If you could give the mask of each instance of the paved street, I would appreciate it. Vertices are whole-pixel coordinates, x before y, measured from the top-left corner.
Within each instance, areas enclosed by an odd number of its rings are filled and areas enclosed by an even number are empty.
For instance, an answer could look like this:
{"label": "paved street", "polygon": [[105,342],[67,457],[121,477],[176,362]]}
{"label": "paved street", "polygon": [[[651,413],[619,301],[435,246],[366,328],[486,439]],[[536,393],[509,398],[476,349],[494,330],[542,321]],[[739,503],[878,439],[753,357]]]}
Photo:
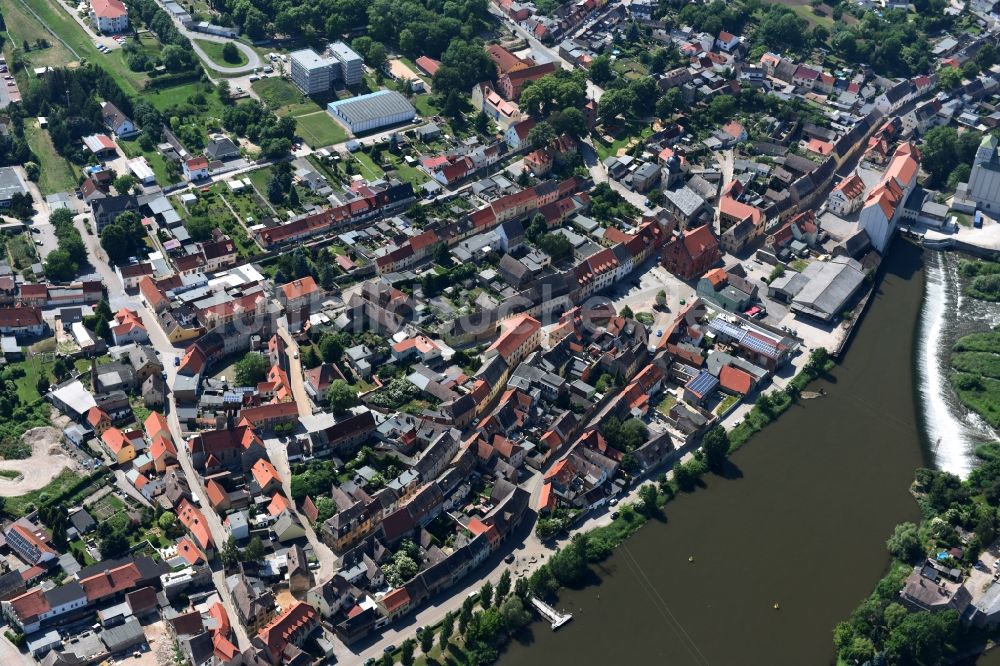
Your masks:
{"label": "paved street", "polygon": [[[155,315],[136,298],[126,294],[113,269],[108,265],[107,258],[95,236],[88,233],[86,227],[87,216],[81,215],[74,220],[83,237],[91,263],[106,285],[112,310],[126,305],[139,311],[147,326],[150,341],[166,371],[168,386],[172,386],[176,375],[173,358],[182,354],[184,350],[174,347],[166,337],[161,328],[155,324]],[[194,495],[203,507],[210,507],[201,477],[194,469],[185,444],[185,439],[176,416],[175,404],[171,393],[166,417],[174,440],[177,445],[179,462]],[[249,637],[241,623],[234,619],[238,617],[229,591],[225,583],[225,573],[220,567],[213,574],[213,581],[227,611],[234,620],[232,625],[237,637],[238,645],[241,650],[250,647]],[[216,548],[220,548],[229,539],[220,519],[213,510],[202,510]]]}
{"label": "paved street", "polygon": [[[164,7],[164,11],[173,19],[175,26],[180,33],[192,40],[192,46],[207,68],[223,74],[231,74],[248,73],[262,67],[262,61],[253,49],[237,40],[215,35],[190,30]],[[247,64],[240,66],[221,66],[215,63],[194,40],[204,41],[224,44],[231,41],[244,55],[248,60]],[[164,2],[160,2],[161,8]]]}

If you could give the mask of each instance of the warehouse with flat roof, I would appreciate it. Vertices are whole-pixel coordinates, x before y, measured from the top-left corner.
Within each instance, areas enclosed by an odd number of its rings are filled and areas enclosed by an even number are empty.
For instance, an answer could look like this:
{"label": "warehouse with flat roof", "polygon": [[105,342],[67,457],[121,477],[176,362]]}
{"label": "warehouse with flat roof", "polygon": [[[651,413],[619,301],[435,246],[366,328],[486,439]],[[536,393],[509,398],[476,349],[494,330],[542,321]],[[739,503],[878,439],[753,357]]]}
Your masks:
{"label": "warehouse with flat roof", "polygon": [[15,194],[27,194],[28,190],[26,184],[16,170],[12,167],[0,167],[0,207],[9,207],[12,199]]}
{"label": "warehouse with flat roof", "polygon": [[400,93],[389,90],[382,90],[376,92],[334,102],[328,104],[328,110],[336,119],[347,127],[352,133],[357,134],[388,126],[410,121],[415,117],[416,111],[410,102]]}

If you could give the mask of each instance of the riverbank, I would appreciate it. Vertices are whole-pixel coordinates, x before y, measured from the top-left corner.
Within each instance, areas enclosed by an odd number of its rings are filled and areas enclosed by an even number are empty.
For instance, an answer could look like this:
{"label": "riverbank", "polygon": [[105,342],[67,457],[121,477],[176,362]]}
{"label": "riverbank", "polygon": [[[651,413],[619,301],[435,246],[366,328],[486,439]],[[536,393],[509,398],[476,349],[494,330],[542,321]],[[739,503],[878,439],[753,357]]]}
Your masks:
{"label": "riverbank", "polygon": [[[990,618],[971,609],[984,608],[986,614],[992,612],[992,599],[1000,585],[991,575],[1000,569],[1000,545],[996,542],[998,524],[995,506],[1000,498],[1000,442],[978,448],[979,466],[965,481],[947,472],[925,469],[917,470],[913,491],[925,513],[919,524],[903,523],[897,526],[885,546],[894,559],[889,573],[875,586],[875,590],[833,632],[839,658],[846,663],[863,663],[881,656],[888,664],[927,664],[954,663],[984,651],[998,632],[985,630]],[[926,562],[961,574],[925,580]],[[928,598],[923,590],[933,588],[934,595]],[[916,605],[931,609],[914,611]]]}
{"label": "riverbank", "polygon": [[[620,661],[626,644],[630,662],[648,659],[680,664],[731,663],[828,663],[832,657],[831,630],[885,572],[885,538],[898,521],[918,518],[917,507],[907,492],[912,470],[923,462],[911,396],[899,387],[912,385],[912,336],[922,296],[921,250],[900,244],[885,262],[864,321],[848,345],[841,364],[809,388],[826,396],[797,402],[753,437],[756,446],[738,448],[721,474],[701,477],[709,492],[679,493],[660,517],[648,522],[592,569],[591,584],[561,588],[557,607],[574,612],[574,621],[555,634],[538,623],[508,646],[500,664],[539,665]],[[901,338],[886,331],[906,331]]]}

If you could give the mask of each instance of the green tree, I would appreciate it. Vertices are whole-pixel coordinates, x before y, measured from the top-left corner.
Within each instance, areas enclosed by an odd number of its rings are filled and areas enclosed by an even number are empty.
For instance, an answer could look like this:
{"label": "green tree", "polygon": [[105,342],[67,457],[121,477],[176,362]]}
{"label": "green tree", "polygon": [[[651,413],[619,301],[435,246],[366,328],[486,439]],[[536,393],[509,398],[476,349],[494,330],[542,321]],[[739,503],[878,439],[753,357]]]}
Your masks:
{"label": "green tree", "polygon": [[343,354],[344,349],[337,336],[330,334],[326,334],[321,339],[319,345],[319,352],[325,362],[335,362],[340,359]]}
{"label": "green tree", "polygon": [[652,483],[647,483],[640,487],[639,491],[640,505],[640,510],[644,515],[651,516],[659,509],[657,503],[659,494],[656,485]]}
{"label": "green tree", "polygon": [[530,623],[532,617],[529,611],[525,607],[523,600],[517,596],[511,596],[503,601],[499,608],[500,615],[509,631],[516,631]]}
{"label": "green tree", "polygon": [[116,177],[113,182],[114,189],[120,194],[125,194],[129,193],[138,180],[130,174],[123,174]]}
{"label": "green tree", "polygon": [[177,520],[176,515],[170,511],[163,512],[157,520],[158,526],[163,530],[168,532],[175,527]]}
{"label": "green tree", "polygon": [[224,567],[228,568],[233,566],[240,560],[240,554],[234,538],[230,537],[226,542],[221,550],[220,555]]}
{"label": "green tree", "polygon": [[674,480],[680,490],[684,492],[690,492],[694,489],[698,481],[698,477],[690,466],[685,464],[677,463],[673,469]]}
{"label": "green tree", "polygon": [[702,439],[702,448],[704,452],[705,461],[709,469],[714,472],[720,472],[723,468],[728,457],[730,446],[729,436],[725,428],[717,425],[707,432]]}
{"label": "green tree", "polygon": [[434,637],[434,632],[430,627],[426,627],[419,633],[420,649],[425,655],[429,653],[433,647]]}
{"label": "green tree", "polygon": [[279,178],[273,177],[268,181],[267,192],[268,200],[273,204],[278,204],[284,201],[285,195],[284,189]]}
{"label": "green tree", "polygon": [[415,660],[414,656],[415,646],[415,640],[407,638],[401,645],[400,663],[404,666],[413,666]]}
{"label": "green tree", "polygon": [[939,613],[922,612],[910,613],[890,633],[885,642],[885,651],[890,664],[918,664],[925,665],[947,663],[943,660],[951,650],[951,645],[957,636],[959,628],[957,611],[949,610]]}
{"label": "green tree", "polygon": [[47,394],[50,387],[50,380],[46,374],[41,374],[36,383],[36,389],[39,394],[43,396]]}
{"label": "green tree", "polygon": [[121,531],[111,531],[100,539],[99,544],[99,549],[103,559],[110,559],[122,556],[129,551],[129,542],[127,537]]}
{"label": "green tree", "polygon": [[449,611],[444,617],[442,621],[439,637],[439,645],[442,651],[446,650],[454,629],[455,621],[455,616],[453,612]]}
{"label": "green tree", "polygon": [[829,361],[829,352],[823,347],[816,347],[810,353],[809,360],[804,369],[811,374],[818,374],[824,370]]}
{"label": "green tree", "polygon": [[661,308],[662,308],[666,305],[666,301],[667,297],[665,290],[659,290],[655,297],[656,305]]}
{"label": "green tree", "polygon": [[358,404],[359,401],[356,389],[342,380],[338,379],[333,381],[328,388],[326,395],[330,408],[335,413],[343,413]]}
{"label": "green tree", "polygon": [[264,548],[261,540],[259,536],[253,536],[250,541],[244,552],[245,561],[253,562],[257,562],[261,561],[264,555]]}
{"label": "green tree", "polygon": [[559,584],[556,580],[548,564],[544,565],[536,569],[531,575],[529,579],[529,585],[532,593],[540,597],[548,597],[558,590]]}
{"label": "green tree", "polygon": [[228,63],[235,63],[237,64],[241,62],[240,52],[236,46],[232,41],[227,41],[223,47],[222,54],[224,61]]}
{"label": "green tree", "polygon": [[490,581],[486,581],[481,588],[479,592],[479,599],[480,603],[485,610],[491,607],[493,600],[493,593],[494,589],[492,584]]}
{"label": "green tree", "polygon": [[498,603],[508,596],[511,589],[511,575],[509,569],[505,569],[500,578],[495,589],[495,596]]}
{"label": "green tree", "polygon": [[236,363],[234,371],[234,383],[238,386],[255,386],[267,377],[268,367],[268,361],[263,355],[257,352],[248,352],[241,360]]}
{"label": "green tree", "polygon": [[887,549],[893,557],[903,562],[912,563],[916,561],[924,555],[924,550],[917,525],[910,522],[904,522],[895,527],[893,533],[886,542]]}
{"label": "green tree", "polygon": [[590,78],[597,86],[605,86],[614,79],[616,75],[611,65],[610,56],[603,54],[592,60],[590,70]]}
{"label": "green tree", "polygon": [[55,249],[46,256],[44,265],[44,269],[46,277],[55,282],[67,282],[73,279],[76,275],[79,268],[77,264],[66,250],[62,249]]}

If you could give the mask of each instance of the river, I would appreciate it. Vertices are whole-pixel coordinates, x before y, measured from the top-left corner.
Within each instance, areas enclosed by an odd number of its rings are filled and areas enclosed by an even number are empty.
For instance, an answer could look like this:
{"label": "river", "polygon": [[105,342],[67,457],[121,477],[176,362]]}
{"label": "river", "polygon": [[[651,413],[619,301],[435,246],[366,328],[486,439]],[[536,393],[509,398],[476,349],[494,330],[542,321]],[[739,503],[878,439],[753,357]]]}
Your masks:
{"label": "river", "polygon": [[959,338],[969,333],[987,330],[1000,323],[1000,304],[981,301],[964,295],[966,280],[959,275],[958,266],[961,256],[953,253],[928,252],[926,256],[926,295],[922,308],[917,340],[916,358],[919,400],[923,407],[919,414],[931,448],[935,466],[964,477],[974,465],[974,449],[980,443],[996,439],[997,434],[983,419],[960,404],[948,381],[950,349]]}
{"label": "river", "polygon": [[663,521],[651,521],[598,569],[599,580],[584,589],[563,591],[557,606],[575,613],[573,621],[557,633],[536,622],[525,640],[513,643],[500,662],[509,666],[609,663],[729,664],[819,665],[833,662],[832,630],[871,590],[889,563],[884,543],[896,523],[919,519],[919,511],[908,490],[915,469],[930,462],[917,427],[914,360],[924,282],[922,251],[898,240],[886,261],[878,291],[842,362],[828,378],[812,386],[827,390],[826,398],[800,402],[733,456],[734,479],[708,478],[706,488],[668,504]]}

